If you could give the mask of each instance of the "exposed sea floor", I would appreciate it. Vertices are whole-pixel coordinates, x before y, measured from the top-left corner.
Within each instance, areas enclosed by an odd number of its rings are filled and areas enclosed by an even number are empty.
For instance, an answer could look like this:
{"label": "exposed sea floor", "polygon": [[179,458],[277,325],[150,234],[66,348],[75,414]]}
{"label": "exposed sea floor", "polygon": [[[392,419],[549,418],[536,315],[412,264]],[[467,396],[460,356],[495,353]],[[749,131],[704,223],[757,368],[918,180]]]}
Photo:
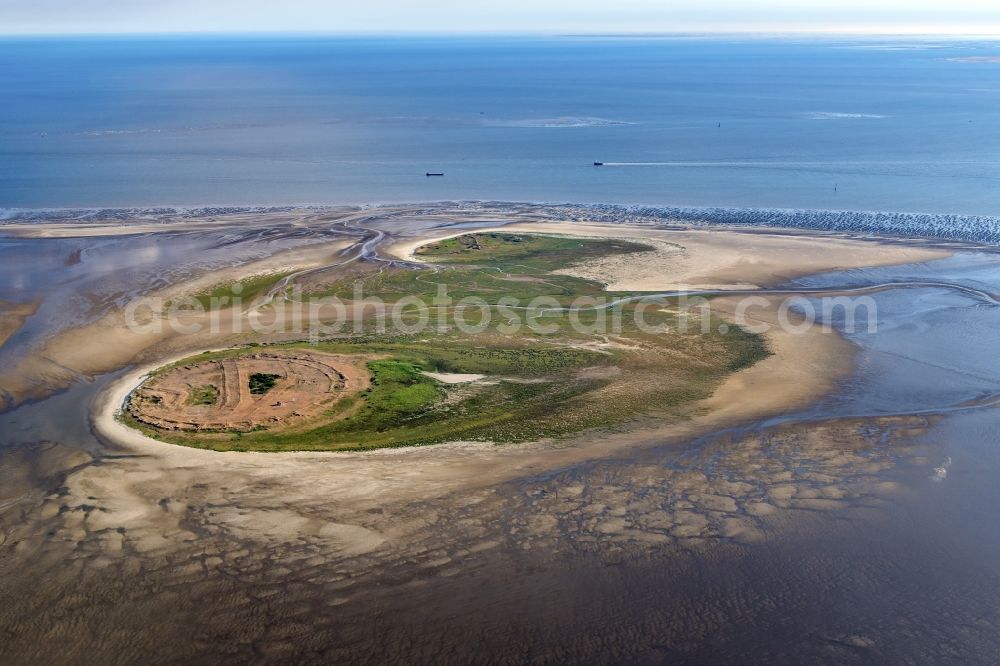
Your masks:
{"label": "exposed sea floor", "polygon": [[[1000,217],[993,215],[970,215],[846,210],[649,206],[602,204],[550,204],[477,201],[445,202],[404,204],[412,208],[445,207],[458,204],[471,209],[480,207],[485,211],[493,210],[501,222],[505,214],[528,210],[555,220],[580,220],[592,222],[703,226],[729,226],[751,228],[805,229],[838,233],[867,234],[884,237],[921,238],[1000,245]],[[216,215],[309,212],[321,213],[331,207],[319,206],[249,207],[243,206],[203,207],[178,207],[8,209],[0,211],[0,223],[12,224],[71,220],[99,222],[160,218],[165,217],[190,218]],[[461,228],[462,223],[455,223],[454,228]],[[370,206],[377,211],[380,206]]]}
{"label": "exposed sea floor", "polygon": [[0,298],[19,303],[40,302],[40,307],[0,350],[0,368],[20,358],[29,346],[68,327],[83,325],[114,309],[120,309],[137,296],[190,277],[193,272],[217,270],[246,263],[285,250],[299,248],[336,239],[340,232],[337,228],[315,230],[305,233],[298,228],[278,224],[267,230],[230,228],[194,233],[122,235],[103,238],[49,238],[41,239],[0,237]]}
{"label": "exposed sea floor", "polygon": [[[162,515],[179,515],[186,536],[163,551],[105,525],[105,488],[93,486],[94,498],[63,512],[38,510],[37,498],[66,496],[101,478],[100,467],[143,472],[142,456],[105,445],[90,431],[90,404],[114,376],[79,382],[72,389],[0,414],[0,542],[0,661],[7,663],[256,663],[265,661],[383,663],[720,663],[995,663],[1000,648],[1000,527],[993,516],[998,498],[1000,368],[994,353],[1000,307],[948,284],[1000,295],[996,253],[969,248],[945,261],[803,277],[797,286],[840,288],[870,284],[933,282],[937,287],[902,286],[873,292],[877,328],[844,333],[859,348],[857,369],[829,397],[803,410],[678,444],[644,446],[629,453],[532,473],[489,488],[422,500],[385,498],[380,504],[342,508],[345,518],[385,531],[408,529],[404,543],[348,557],[304,538],[281,543],[237,537],[219,516],[284,516],[280,506],[254,504],[283,491],[261,482],[210,488],[192,467],[184,496],[163,496]],[[41,262],[31,274],[32,293],[59,297],[67,276]],[[113,246],[92,241],[101,265],[117,266],[143,243],[136,238]],[[158,257],[184,256],[190,241],[182,236],[163,242]],[[49,544],[29,558],[17,544],[41,538]],[[53,267],[74,251],[71,243],[52,251]],[[252,255],[256,242],[235,246]],[[161,484],[154,474],[141,483]]]}

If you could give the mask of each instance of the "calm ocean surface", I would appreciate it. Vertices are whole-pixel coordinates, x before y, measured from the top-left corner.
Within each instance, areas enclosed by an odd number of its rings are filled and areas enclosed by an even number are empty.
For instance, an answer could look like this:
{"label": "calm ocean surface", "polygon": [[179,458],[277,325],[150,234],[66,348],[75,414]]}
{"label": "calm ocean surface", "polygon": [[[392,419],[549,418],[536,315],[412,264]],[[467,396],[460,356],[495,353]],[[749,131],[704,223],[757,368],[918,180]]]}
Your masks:
{"label": "calm ocean surface", "polygon": [[[8,39],[0,42],[0,208],[37,207],[391,202],[465,199],[899,211],[1000,215],[1000,61],[1000,44],[975,42],[919,43],[693,39],[561,38],[541,39],[348,39],[344,38]],[[425,178],[425,171],[445,171],[445,178]],[[596,168],[593,161],[619,164]]]}

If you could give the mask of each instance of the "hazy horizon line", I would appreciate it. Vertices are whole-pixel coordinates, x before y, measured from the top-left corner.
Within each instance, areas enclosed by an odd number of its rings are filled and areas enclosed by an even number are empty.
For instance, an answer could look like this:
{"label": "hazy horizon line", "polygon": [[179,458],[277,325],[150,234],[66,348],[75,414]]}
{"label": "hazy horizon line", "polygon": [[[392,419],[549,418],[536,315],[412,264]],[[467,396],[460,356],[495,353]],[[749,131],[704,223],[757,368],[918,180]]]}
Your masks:
{"label": "hazy horizon line", "polygon": [[699,30],[623,31],[597,31],[593,32],[546,30],[463,30],[441,31],[407,30],[174,30],[12,32],[0,31],[0,38],[69,37],[210,37],[298,36],[367,37],[536,37],[647,39],[689,37],[750,37],[769,38],[792,37],[824,37],[886,39],[909,39],[920,38],[946,40],[961,39],[989,39],[1000,40],[1000,25],[992,31],[979,32],[923,31],[810,28],[799,28],[779,30],[731,29]]}

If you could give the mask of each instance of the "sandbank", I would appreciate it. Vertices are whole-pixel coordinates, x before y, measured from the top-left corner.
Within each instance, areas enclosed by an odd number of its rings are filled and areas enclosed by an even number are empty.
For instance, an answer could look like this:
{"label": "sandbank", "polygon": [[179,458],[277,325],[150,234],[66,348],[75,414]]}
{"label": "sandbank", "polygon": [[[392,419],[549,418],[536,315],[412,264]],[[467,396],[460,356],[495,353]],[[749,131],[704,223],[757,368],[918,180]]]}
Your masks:
{"label": "sandbank", "polygon": [[413,253],[422,244],[473,232],[510,231],[545,233],[593,238],[626,239],[649,243],[655,249],[642,255],[616,255],[557,271],[602,282],[612,291],[730,290],[771,287],[799,277],[824,272],[857,268],[922,262],[948,257],[951,253],[942,249],[909,246],[872,239],[860,239],[791,230],[736,230],[729,228],[698,228],[670,229],[627,225],[565,222],[515,223],[515,224],[439,235],[431,234],[398,242],[389,248],[390,253],[410,261],[420,261]]}
{"label": "sandbank", "polygon": [[[124,425],[114,417],[126,397],[151,370],[187,354],[157,359],[118,378],[95,402],[92,421],[95,431],[118,449],[138,455],[116,457],[79,471],[67,479],[68,502],[87,503],[98,497],[108,524],[125,525],[131,540],[141,548],[156,549],[172,540],[190,538],[182,523],[183,511],[164,511],[158,502],[168,496],[226,507],[238,505],[240,510],[216,509],[211,519],[234,533],[259,541],[292,542],[306,537],[324,542],[334,552],[351,556],[409,542],[426,527],[427,517],[372,519],[384,511],[444,497],[487,497],[495,485],[588,461],[618,457],[634,451],[681,444],[702,435],[779,415],[814,402],[853,371],[853,346],[835,333],[817,326],[798,334],[773,326],[765,335],[773,355],[748,368],[730,375],[688,420],[668,424],[648,419],[629,432],[588,431],[570,439],[498,446],[466,442],[364,452],[219,453],[162,443]],[[765,237],[700,232],[690,235],[690,245],[707,254],[714,238],[758,244],[772,266],[796,248],[805,249],[805,238],[779,252]],[[871,242],[867,261],[898,264],[939,255]],[[610,237],[679,238],[661,231],[598,227],[591,232]],[[691,511],[690,521],[677,513],[678,536],[703,534],[711,522]],[[839,262],[850,263],[849,242],[839,257],[816,248],[811,255],[828,259],[811,267],[813,271],[834,268]],[[755,321],[775,325],[778,297],[766,297],[770,306],[754,309]],[[715,483],[689,481],[717,505],[726,499],[712,499],[725,491]],[[721,317],[732,313],[736,299],[718,297],[711,305]],[[560,227],[525,225],[525,229],[573,231]],[[720,271],[734,270],[732,261],[716,263]],[[754,505],[760,513],[773,510],[771,503]],[[741,522],[731,534],[751,534]],[[782,279],[762,274],[759,281]],[[622,279],[647,279],[622,273]],[[811,242],[823,245],[828,239],[819,237]],[[646,271],[639,261],[635,272]],[[602,532],[615,527],[602,524]]]}

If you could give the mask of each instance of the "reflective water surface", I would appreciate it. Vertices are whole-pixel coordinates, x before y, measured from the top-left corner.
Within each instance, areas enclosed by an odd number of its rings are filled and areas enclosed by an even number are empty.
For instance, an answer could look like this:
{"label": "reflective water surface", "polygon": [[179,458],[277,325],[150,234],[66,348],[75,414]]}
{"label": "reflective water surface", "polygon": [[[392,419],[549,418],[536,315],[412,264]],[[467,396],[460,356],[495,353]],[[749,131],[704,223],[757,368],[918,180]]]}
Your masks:
{"label": "reflective water surface", "polygon": [[[1000,207],[997,121],[1000,97],[995,64],[962,60],[997,55],[997,42],[860,39],[627,39],[559,36],[540,38],[203,38],[106,39],[9,39],[0,41],[0,86],[6,94],[0,113],[0,207],[34,207],[340,203],[482,199],[997,214]],[[425,178],[427,171],[446,173],[444,178]]]}

